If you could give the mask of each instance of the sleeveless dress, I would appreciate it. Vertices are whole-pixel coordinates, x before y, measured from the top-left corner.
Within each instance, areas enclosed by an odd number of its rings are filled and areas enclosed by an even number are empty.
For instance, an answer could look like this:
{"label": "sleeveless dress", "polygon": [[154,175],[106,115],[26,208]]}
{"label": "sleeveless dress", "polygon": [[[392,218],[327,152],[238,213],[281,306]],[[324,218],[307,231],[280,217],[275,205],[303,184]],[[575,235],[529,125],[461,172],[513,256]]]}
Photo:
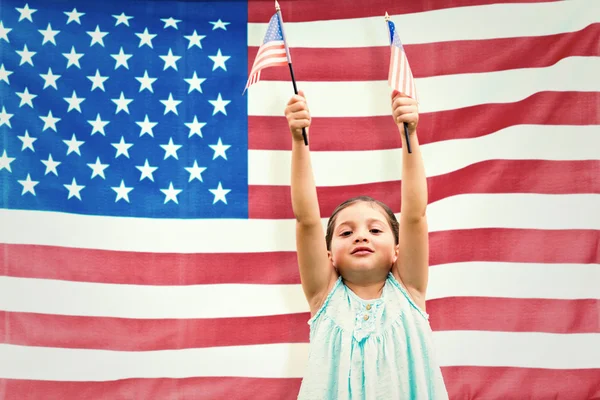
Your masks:
{"label": "sleeveless dress", "polygon": [[362,300],[339,277],[320,309],[308,322],[310,326],[310,340],[308,364],[298,396],[300,400],[351,400],[401,399],[446,400],[448,396],[440,369],[436,359],[428,317],[411,299],[402,285],[389,272],[380,299]]}

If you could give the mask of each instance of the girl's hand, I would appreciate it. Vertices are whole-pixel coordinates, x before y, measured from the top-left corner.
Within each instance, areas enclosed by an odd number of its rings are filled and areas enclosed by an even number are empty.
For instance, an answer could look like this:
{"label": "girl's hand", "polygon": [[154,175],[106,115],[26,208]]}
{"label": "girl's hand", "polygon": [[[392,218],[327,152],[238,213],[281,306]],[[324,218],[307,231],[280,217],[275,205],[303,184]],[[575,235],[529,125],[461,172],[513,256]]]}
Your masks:
{"label": "girl's hand", "polygon": [[310,114],[304,93],[301,89],[298,95],[294,95],[289,101],[285,110],[285,115],[288,121],[289,128],[294,141],[303,141],[302,128],[309,128],[311,120]]}
{"label": "girl's hand", "polygon": [[408,132],[410,136],[415,133],[419,118],[417,101],[395,90],[392,92],[392,113],[394,120],[401,132],[404,132],[403,123],[408,123]]}

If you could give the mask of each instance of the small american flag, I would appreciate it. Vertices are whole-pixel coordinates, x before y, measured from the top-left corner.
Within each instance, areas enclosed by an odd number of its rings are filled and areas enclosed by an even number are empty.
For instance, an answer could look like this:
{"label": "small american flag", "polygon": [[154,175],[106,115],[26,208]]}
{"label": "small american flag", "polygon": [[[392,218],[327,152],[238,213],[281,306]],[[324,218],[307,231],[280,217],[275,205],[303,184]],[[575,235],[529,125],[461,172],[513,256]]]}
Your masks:
{"label": "small american flag", "polygon": [[388,81],[389,85],[394,89],[410,97],[415,99],[417,98],[415,86],[412,73],[404,49],[397,32],[394,24],[391,20],[387,20],[390,35],[391,47],[391,54]]}

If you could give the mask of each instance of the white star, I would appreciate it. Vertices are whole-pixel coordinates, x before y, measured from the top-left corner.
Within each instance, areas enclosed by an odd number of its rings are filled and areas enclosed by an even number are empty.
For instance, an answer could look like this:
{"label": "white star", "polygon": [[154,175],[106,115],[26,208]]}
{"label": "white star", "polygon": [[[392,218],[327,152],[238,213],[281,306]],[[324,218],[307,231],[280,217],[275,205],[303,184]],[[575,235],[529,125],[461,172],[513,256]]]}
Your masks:
{"label": "white star", "polygon": [[67,58],[68,62],[66,68],[68,68],[74,64],[77,68],[81,69],[81,67],[79,63],[79,59],[85,55],[82,53],[76,53],[73,45],[70,52],[71,53],[63,53],[63,56]]}
{"label": "white star", "polygon": [[194,163],[192,167],[185,167],[186,171],[190,174],[189,181],[187,182],[191,182],[193,179],[197,179],[202,182],[203,180],[201,174],[201,173],[205,171],[207,169],[204,167],[199,167],[196,160],[194,160]]}
{"label": "white star", "polygon": [[22,142],[22,147],[21,151],[23,151],[27,148],[31,149],[34,153],[35,151],[33,144],[37,139],[37,138],[29,136],[27,129],[24,136],[18,136],[18,137]]}
{"label": "white star", "polygon": [[227,100],[223,100],[220,93],[219,92],[217,100],[209,100],[209,101],[213,106],[214,107],[212,116],[213,114],[214,116],[217,112],[221,112],[225,115],[227,115],[227,113],[225,108],[231,101]]}
{"label": "white star", "polygon": [[46,29],[44,30],[38,30],[43,36],[43,40],[42,45],[43,45],[48,42],[53,43],[56,47],[55,36],[61,31],[57,30],[52,30],[51,25],[49,22],[48,25]]}
{"label": "white star", "polygon": [[12,128],[10,120],[13,116],[14,114],[7,113],[5,109],[5,106],[2,106],[2,110],[0,113],[0,126],[3,126],[5,123],[8,127]]}
{"label": "white star", "polygon": [[226,26],[230,24],[230,22],[224,22],[219,19],[219,20],[214,22],[212,21],[209,23],[214,25],[212,30],[220,29],[227,30]]}
{"label": "white star", "polygon": [[68,24],[74,21],[75,22],[79,24],[81,24],[80,17],[86,14],[84,13],[78,12],[76,8],[75,8],[70,12],[65,12],[63,13],[69,17],[67,23],[65,24]]}
{"label": "white star", "polygon": [[177,71],[177,67],[176,62],[182,57],[180,56],[174,56],[171,49],[170,48],[168,54],[164,56],[160,56],[160,57],[164,62],[164,66],[163,70],[165,70],[170,67],[171,67]]}
{"label": "white star", "polygon": [[0,171],[4,169],[8,169],[7,170],[12,173],[12,171],[10,165],[15,159],[14,157],[8,157],[7,154],[6,150],[4,150],[2,155],[0,158]]}
{"label": "white star", "polygon": [[22,185],[23,187],[22,192],[22,196],[27,193],[31,193],[35,196],[36,195],[34,187],[40,182],[31,180],[30,174],[28,172],[26,179],[24,180],[18,180],[18,183]]}
{"label": "white star", "polygon": [[87,76],[88,79],[92,82],[92,86],[91,91],[92,91],[97,88],[99,88],[103,91],[105,91],[104,84],[104,83],[108,78],[108,76],[104,77],[99,74],[99,70],[97,68],[95,75],[93,76]]}
{"label": "white star", "polygon": [[217,144],[215,145],[209,145],[213,150],[214,151],[213,160],[220,156],[226,160],[227,160],[226,151],[227,150],[232,146],[228,145],[223,145],[223,144],[220,137]]}
{"label": "white star", "polygon": [[16,10],[20,13],[19,22],[24,19],[28,19],[30,22],[34,22],[32,20],[32,14],[36,12],[38,10],[36,9],[30,9],[27,3],[24,8],[16,8]]}
{"label": "white star", "polygon": [[171,136],[167,145],[159,145],[165,150],[165,154],[164,158],[165,160],[169,157],[171,156],[176,159],[178,159],[177,151],[183,146],[181,145],[175,145]]}
{"label": "white star", "polygon": [[46,175],[51,172],[58,176],[57,167],[62,163],[52,159],[52,155],[50,153],[47,160],[41,160],[42,163],[46,166],[45,175]]}
{"label": "white star", "polygon": [[66,97],[65,96],[64,100],[69,103],[69,107],[67,111],[68,112],[69,112],[74,109],[80,112],[81,113],[82,112],[80,107],[81,103],[86,99],[84,98],[78,98],[76,94],[75,90],[74,90],[71,97],[70,98]]}
{"label": "white star", "polygon": [[3,63],[0,66],[0,79],[1,81],[5,81],[6,83],[10,84],[8,77],[14,72],[10,71],[9,71],[5,69]]}
{"label": "white star", "polygon": [[122,135],[120,142],[118,143],[111,143],[111,145],[117,149],[116,153],[115,158],[117,158],[121,155],[123,155],[129,158],[129,154],[128,152],[129,148],[133,146],[133,144],[131,143],[127,143],[124,141],[124,137]]}
{"label": "white star", "polygon": [[49,86],[51,86],[55,88],[55,89],[59,89],[57,87],[56,81],[62,76],[60,75],[54,75],[50,67],[47,74],[40,74],[40,76],[44,79],[45,83],[43,89],[44,89]]}
{"label": "white star", "polygon": [[86,186],[82,185],[77,185],[76,179],[74,178],[73,177],[72,182],[70,185],[64,184],[63,186],[69,191],[68,196],[68,200],[72,197],[76,197],[80,200],[82,200],[81,198],[80,191]]}
{"label": "white star", "polygon": [[92,169],[92,173],[91,178],[92,180],[95,176],[99,176],[103,179],[106,179],[104,172],[105,169],[109,167],[109,164],[101,164],[100,160],[98,156],[94,164],[89,163],[86,165]]}
{"label": "white star", "polygon": [[145,70],[144,75],[143,77],[136,77],[135,79],[139,81],[140,83],[140,87],[139,92],[140,92],[145,89],[153,93],[153,91],[152,84],[158,79],[156,78],[150,78],[148,75],[147,70]]}
{"label": "white star", "polygon": [[100,25],[97,25],[95,30],[93,31],[87,31],[86,33],[91,36],[91,40],[90,47],[97,43],[98,45],[99,43],[102,47],[106,47],[105,46],[103,42],[103,38],[109,33],[100,31],[99,26]]}
{"label": "white star", "polygon": [[172,201],[178,204],[178,202],[177,195],[183,191],[179,189],[174,189],[172,182],[170,182],[169,187],[168,189],[160,189],[165,195],[165,199],[164,203],[165,205],[168,201]]}
{"label": "white star", "polygon": [[124,180],[121,180],[121,183],[119,187],[111,187],[117,194],[115,202],[118,202],[121,198],[129,203],[129,199],[128,195],[133,189],[133,187],[126,187],[124,183]]}
{"label": "white star", "polygon": [[165,29],[168,27],[172,27],[176,29],[178,29],[177,23],[181,22],[181,20],[177,20],[172,18],[172,17],[167,18],[169,19],[161,19],[165,24],[163,29]]}
{"label": "white star", "polygon": [[115,26],[116,26],[120,24],[124,24],[128,26],[129,26],[129,19],[135,18],[132,16],[127,16],[123,13],[119,15],[111,15],[116,19]]}
{"label": "white star", "polygon": [[140,38],[140,42],[138,47],[143,47],[141,46],[146,45],[153,49],[152,39],[156,37],[158,35],[156,34],[151,34],[149,33],[147,28],[146,27],[143,33],[136,33],[134,34]]}
{"label": "white star", "polygon": [[93,135],[97,132],[103,134],[101,135],[106,136],[104,129],[104,127],[110,123],[110,121],[102,121],[100,116],[98,112],[96,120],[88,120],[87,122],[92,125],[93,129],[91,135]]}
{"label": "white star", "polygon": [[209,56],[209,58],[214,62],[212,70],[216,70],[217,68],[221,68],[226,71],[227,71],[225,63],[229,58],[232,58],[229,56],[223,56],[219,47],[217,54],[214,56]]}
{"label": "white star", "polygon": [[161,103],[165,106],[165,110],[163,115],[165,115],[169,112],[173,112],[174,114],[178,115],[177,106],[183,101],[175,100],[173,99],[172,94],[171,92],[168,99],[166,100],[160,100]]}
{"label": "white star", "polygon": [[42,116],[38,117],[44,121],[44,127],[42,128],[42,132],[48,129],[53,129],[56,133],[56,123],[62,119],[60,118],[53,117],[52,112],[50,109],[46,117]]}
{"label": "white star", "polygon": [[75,134],[73,134],[71,139],[69,140],[63,140],[63,141],[68,147],[67,151],[67,155],[68,155],[73,152],[81,156],[81,155],[79,147],[86,142],[82,141],[78,141],[76,138]]}
{"label": "white star", "polygon": [[120,111],[124,111],[128,114],[129,114],[128,105],[134,100],[132,99],[126,99],[123,92],[121,92],[119,98],[117,99],[111,99],[111,101],[115,103],[117,106],[115,113],[116,114]]}
{"label": "white star", "polygon": [[29,51],[26,44],[25,43],[23,50],[21,51],[15,51],[20,55],[21,59],[19,65],[24,65],[22,64],[27,63],[33,66],[33,62],[32,57],[37,53],[35,52]]}
{"label": "white star", "polygon": [[123,52],[123,48],[121,46],[119,54],[111,54],[111,58],[112,57],[116,60],[115,67],[115,71],[119,66],[123,66],[127,69],[129,69],[127,60],[133,56],[130,54],[126,54]]}
{"label": "white star", "polygon": [[147,159],[146,158],[144,166],[136,166],[137,169],[141,171],[141,174],[140,181],[144,179],[144,178],[148,178],[149,180],[154,181],[153,176],[154,171],[155,171],[159,168],[150,166]]}
{"label": "white star", "polygon": [[154,137],[152,128],[153,129],[157,124],[156,122],[150,122],[148,118],[148,115],[145,115],[145,117],[144,121],[136,121],[136,125],[137,124],[141,127],[140,136],[140,137],[144,135],[144,134],[148,134],[149,136]]}
{"label": "white star", "polygon": [[197,116],[194,116],[194,118],[193,122],[184,124],[190,129],[188,137],[192,137],[195,133],[196,134],[201,137],[203,137],[201,130],[206,124],[205,122],[198,122]]}
{"label": "white star", "polygon": [[194,46],[196,46],[200,48],[202,48],[201,41],[203,39],[207,36],[203,35],[198,35],[195,29],[192,35],[185,35],[184,38],[185,38],[189,41],[188,48],[188,49]]}
{"label": "white star", "polygon": [[213,204],[218,203],[216,202],[221,201],[226,204],[227,204],[226,195],[232,190],[228,189],[223,189],[223,188],[220,181],[216,189],[209,189],[210,192],[215,196],[213,202]]}
{"label": "white star", "polygon": [[201,94],[202,92],[201,84],[207,79],[203,78],[198,78],[196,72],[195,70],[192,78],[183,79],[189,84],[188,94],[195,90],[199,91]]}
{"label": "white star", "polygon": [[0,21],[0,40],[2,40],[2,39],[9,43],[10,42],[8,36],[6,35],[12,31],[12,28],[5,28],[2,21]]}
{"label": "white star", "polygon": [[20,97],[21,101],[19,107],[22,107],[23,105],[27,105],[33,108],[32,100],[38,96],[30,93],[29,93],[28,89],[26,86],[23,92],[16,92],[16,94]]}

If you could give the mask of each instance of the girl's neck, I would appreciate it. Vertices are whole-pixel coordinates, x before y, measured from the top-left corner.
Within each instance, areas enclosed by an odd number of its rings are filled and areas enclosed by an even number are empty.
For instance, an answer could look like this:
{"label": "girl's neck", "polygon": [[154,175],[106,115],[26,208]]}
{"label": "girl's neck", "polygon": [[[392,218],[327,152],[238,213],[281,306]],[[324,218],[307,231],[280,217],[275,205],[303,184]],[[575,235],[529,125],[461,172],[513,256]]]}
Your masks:
{"label": "girl's neck", "polygon": [[384,285],[385,285],[385,280],[373,282],[352,282],[348,280],[344,279],[344,284],[354,293],[359,297],[364,300],[373,300],[378,299],[381,297]]}

